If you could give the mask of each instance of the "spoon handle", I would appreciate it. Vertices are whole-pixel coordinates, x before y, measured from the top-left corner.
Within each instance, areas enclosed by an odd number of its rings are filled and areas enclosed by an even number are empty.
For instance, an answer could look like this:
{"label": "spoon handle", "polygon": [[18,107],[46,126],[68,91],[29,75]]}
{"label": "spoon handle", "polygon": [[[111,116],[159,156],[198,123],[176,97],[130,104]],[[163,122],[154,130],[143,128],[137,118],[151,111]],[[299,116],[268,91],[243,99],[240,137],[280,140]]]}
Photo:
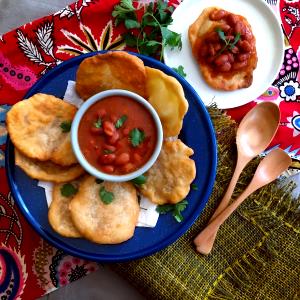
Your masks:
{"label": "spoon handle", "polygon": [[255,183],[251,182],[241,195],[231,204],[228,206],[209,223],[205,229],[201,231],[194,241],[195,245],[196,245],[196,249],[199,253],[207,255],[210,253],[213,246],[218,229],[246,198],[252,193],[259,188]]}
{"label": "spoon handle", "polygon": [[231,180],[229,184],[225,194],[219,204],[217,208],[212,216],[209,221],[209,223],[225,209],[228,205],[238,180],[242,171],[248,163],[251,158],[250,159],[239,155],[237,159],[237,163]]}

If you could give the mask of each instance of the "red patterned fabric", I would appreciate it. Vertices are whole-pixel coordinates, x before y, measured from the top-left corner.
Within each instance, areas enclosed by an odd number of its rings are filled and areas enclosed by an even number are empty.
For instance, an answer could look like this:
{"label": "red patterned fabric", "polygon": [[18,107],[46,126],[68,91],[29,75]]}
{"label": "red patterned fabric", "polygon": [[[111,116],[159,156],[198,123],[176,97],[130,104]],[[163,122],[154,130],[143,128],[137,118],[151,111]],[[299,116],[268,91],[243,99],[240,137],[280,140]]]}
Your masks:
{"label": "red patterned fabric", "polygon": [[[80,54],[98,50],[125,49],[125,45],[120,35],[126,29],[122,26],[115,28],[112,21],[111,12],[118,0],[103,1],[97,0],[80,0],[56,13],[25,25],[0,37],[0,268],[0,291],[1,299],[35,299],[52,290],[77,279],[97,269],[98,264],[72,257],[49,245],[37,235],[24,219],[14,202],[8,187],[4,166],[4,158],[5,144],[7,133],[5,125],[5,114],[14,103],[21,100],[28,90],[43,74],[63,61]],[[286,49],[284,65],[277,79],[267,92],[255,101],[239,108],[228,110],[228,113],[238,120],[252,107],[259,101],[275,101],[279,103],[282,114],[280,130],[272,144],[293,151],[293,157],[299,160],[300,136],[300,89],[299,84],[300,76],[299,69],[300,19],[299,14],[300,6],[299,1],[281,0],[274,9],[279,11],[285,32],[290,41],[291,45]],[[141,8],[151,1],[145,0],[135,4]],[[179,1],[169,1],[174,6],[178,5]]]}

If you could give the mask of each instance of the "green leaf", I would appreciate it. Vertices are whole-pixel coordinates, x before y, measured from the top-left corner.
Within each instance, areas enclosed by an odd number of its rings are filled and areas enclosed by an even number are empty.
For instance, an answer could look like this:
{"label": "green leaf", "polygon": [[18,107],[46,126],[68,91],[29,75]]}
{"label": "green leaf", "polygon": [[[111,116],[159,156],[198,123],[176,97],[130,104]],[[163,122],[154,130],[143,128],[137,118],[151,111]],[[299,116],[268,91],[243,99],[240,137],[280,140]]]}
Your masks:
{"label": "green leaf", "polygon": [[222,28],[217,27],[215,30],[218,34],[220,39],[227,43],[226,37],[225,34],[221,29]]}
{"label": "green leaf", "polygon": [[78,191],[79,190],[70,183],[67,183],[63,185],[60,190],[61,191],[61,195],[65,197],[69,197],[75,195]]}
{"label": "green leaf", "polygon": [[192,185],[191,183],[191,189],[198,191],[196,190],[198,190],[198,186],[197,185],[193,183]]}
{"label": "green leaf", "polygon": [[97,184],[102,184],[100,183],[104,182],[102,179],[96,178],[95,181]]}
{"label": "green leaf", "polygon": [[136,14],[135,9],[131,0],[121,0],[120,4],[116,5],[113,10],[112,13],[112,15],[115,19],[115,24],[116,26],[120,24],[122,22],[124,22],[129,19],[137,21],[137,17]]}
{"label": "green leaf", "polygon": [[150,47],[158,45],[161,45],[161,43],[157,41],[153,40],[149,40],[151,41],[146,42],[146,44],[149,48]]}
{"label": "green leaf", "polygon": [[94,123],[94,127],[97,128],[101,128],[102,126],[102,121],[100,117],[99,117],[97,121],[95,122]]}
{"label": "green leaf", "polygon": [[104,186],[102,186],[99,191],[99,195],[101,199],[104,204],[109,204],[113,201],[114,197],[114,194],[113,193],[106,190]]}
{"label": "green leaf", "polygon": [[181,35],[172,31],[165,27],[161,27],[161,31],[163,40],[163,44],[166,46],[170,46],[171,50],[177,47],[180,49],[182,48]]}
{"label": "green leaf", "polygon": [[239,33],[237,33],[234,39],[234,40],[230,45],[230,49],[233,49],[238,41],[240,40],[241,34]]}
{"label": "green leaf", "polygon": [[132,184],[133,183],[135,184],[133,185],[140,186],[145,183],[146,183],[147,177],[145,175],[141,175],[131,180]]}
{"label": "green leaf", "polygon": [[128,117],[125,115],[122,116],[116,121],[115,126],[117,129],[121,128],[127,119]]}
{"label": "green leaf", "polygon": [[130,33],[125,33],[127,34],[123,34],[123,37],[125,42],[127,46],[132,47],[136,47],[137,45],[137,39],[134,35]]}
{"label": "green leaf", "polygon": [[103,152],[105,154],[109,154],[113,153],[113,151],[108,149],[104,149]]}
{"label": "green leaf", "polygon": [[60,127],[64,133],[69,132],[71,129],[72,121],[63,121],[60,125]]}
{"label": "green leaf", "polygon": [[181,65],[180,65],[176,68],[172,68],[173,70],[183,77],[186,77],[187,74],[184,72],[184,67]]}
{"label": "green leaf", "polygon": [[139,130],[138,128],[135,128],[130,131],[129,136],[132,146],[135,147],[139,146],[144,140],[145,138],[145,134],[143,130]]}
{"label": "green leaf", "polygon": [[186,199],[185,199],[180,202],[174,205],[169,204],[157,206],[156,211],[160,214],[165,214],[171,212],[174,219],[178,222],[182,222],[184,218],[183,217],[181,213],[183,211],[184,211],[188,203]]}
{"label": "green leaf", "polygon": [[140,23],[138,21],[130,19],[126,19],[125,22],[125,26],[127,29],[140,28]]}

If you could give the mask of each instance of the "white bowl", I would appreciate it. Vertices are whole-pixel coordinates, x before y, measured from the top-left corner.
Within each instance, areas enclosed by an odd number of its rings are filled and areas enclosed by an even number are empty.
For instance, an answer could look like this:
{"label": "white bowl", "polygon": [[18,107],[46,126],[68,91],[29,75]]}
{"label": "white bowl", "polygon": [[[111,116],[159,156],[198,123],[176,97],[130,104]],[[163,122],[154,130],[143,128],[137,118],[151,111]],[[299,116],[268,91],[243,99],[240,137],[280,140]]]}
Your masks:
{"label": "white bowl", "polygon": [[[81,166],[90,174],[97,178],[107,181],[118,182],[122,182],[131,180],[143,174],[153,165],[157,158],[160,152],[162,146],[163,136],[163,131],[160,119],[157,113],[150,103],[142,97],[132,92],[125,90],[117,89],[113,89],[98,93],[91,97],[86,101],[82,105],[77,112],[72,123],[71,132],[71,141],[73,150],[78,161]],[[78,128],[81,120],[86,111],[95,103],[101,100],[111,96],[123,96],[128,97],[141,104],[146,108],[151,115],[154,121],[156,129],[157,135],[157,141],[153,153],[150,158],[145,164],[135,171],[127,174],[121,175],[113,175],[102,172],[93,166],[87,161],[80,148],[78,141]]]}

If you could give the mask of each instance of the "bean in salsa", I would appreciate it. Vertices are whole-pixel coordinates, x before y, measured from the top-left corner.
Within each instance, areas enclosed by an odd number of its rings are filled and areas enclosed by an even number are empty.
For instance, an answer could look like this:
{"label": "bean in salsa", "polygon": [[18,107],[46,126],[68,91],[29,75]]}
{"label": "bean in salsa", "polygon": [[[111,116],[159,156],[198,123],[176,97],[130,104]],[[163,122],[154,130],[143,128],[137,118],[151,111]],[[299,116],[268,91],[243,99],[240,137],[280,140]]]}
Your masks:
{"label": "bean in salsa", "polygon": [[80,148],[88,162],[96,168],[105,173],[120,175],[130,173],[142,167],[150,158],[154,150],[157,139],[156,127],[153,119],[150,113],[143,105],[128,97],[120,96],[112,96],[103,99],[92,105],[85,113],[81,120],[78,130],[78,139]]}

